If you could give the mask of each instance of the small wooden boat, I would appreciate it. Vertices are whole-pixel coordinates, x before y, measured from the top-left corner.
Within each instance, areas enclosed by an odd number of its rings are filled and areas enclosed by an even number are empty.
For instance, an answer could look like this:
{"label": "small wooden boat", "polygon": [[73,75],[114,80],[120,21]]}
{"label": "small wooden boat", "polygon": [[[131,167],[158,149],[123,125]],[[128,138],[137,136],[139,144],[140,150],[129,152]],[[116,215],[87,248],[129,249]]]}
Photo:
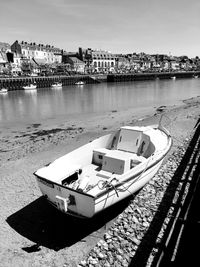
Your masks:
{"label": "small wooden boat", "polygon": [[76,85],[84,85],[86,83],[82,81],[79,81],[74,84]]}
{"label": "small wooden boat", "polygon": [[57,82],[53,84],[52,83],[51,88],[62,88],[62,83],[61,82]]}
{"label": "small wooden boat", "polygon": [[6,94],[8,91],[9,90],[5,88],[1,88],[3,89],[0,89],[0,94]]}
{"label": "small wooden boat", "polygon": [[175,80],[176,78],[176,76],[172,76],[171,79]]}
{"label": "small wooden boat", "polygon": [[128,126],[122,127],[114,133],[103,136],[57,159],[46,166],[41,168],[34,173],[42,193],[52,205],[61,211],[70,215],[85,218],[89,218],[136,192],[146,184],[155,174],[161,165],[163,160],[170,149],[172,144],[172,140],[168,131],[160,125],[154,126],[146,126],[140,127],[134,126]]}
{"label": "small wooden boat", "polygon": [[37,88],[37,87],[36,83],[32,83],[34,84],[30,84],[26,86],[23,86],[23,89],[26,90],[32,90]]}

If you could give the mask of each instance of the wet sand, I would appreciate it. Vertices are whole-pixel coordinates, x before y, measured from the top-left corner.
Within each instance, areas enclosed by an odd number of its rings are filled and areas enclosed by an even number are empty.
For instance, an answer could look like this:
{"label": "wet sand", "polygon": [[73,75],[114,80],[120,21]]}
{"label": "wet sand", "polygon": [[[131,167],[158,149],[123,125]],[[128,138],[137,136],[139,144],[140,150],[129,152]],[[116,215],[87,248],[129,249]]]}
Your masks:
{"label": "wet sand", "polygon": [[39,122],[32,124],[0,128],[0,175],[1,179],[0,188],[0,221],[1,225],[0,238],[0,266],[76,266],[81,260],[94,246],[102,236],[111,223],[108,222],[114,219],[123,209],[128,203],[125,201],[116,207],[104,213],[104,216],[99,216],[89,221],[82,221],[65,216],[48,205],[42,198],[33,174],[34,171],[60,156],[102,135],[110,132],[123,125],[145,125],[156,124],[159,120],[161,114],[165,114],[163,122],[171,133],[173,138],[173,150],[187,138],[189,137],[196,122],[199,117],[200,97],[182,101],[179,105],[163,107],[154,107],[151,109],[138,111],[136,116],[132,110],[122,111],[113,110],[106,114],[94,115],[87,117],[83,116],[66,121],[61,121],[51,120],[44,122]]}

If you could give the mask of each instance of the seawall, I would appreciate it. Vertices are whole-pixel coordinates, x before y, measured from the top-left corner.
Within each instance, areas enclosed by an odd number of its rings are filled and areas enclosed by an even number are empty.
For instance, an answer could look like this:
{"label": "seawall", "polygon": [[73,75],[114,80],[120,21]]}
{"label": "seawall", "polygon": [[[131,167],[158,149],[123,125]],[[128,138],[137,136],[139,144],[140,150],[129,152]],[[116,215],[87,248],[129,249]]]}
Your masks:
{"label": "seawall", "polygon": [[25,86],[29,84],[34,82],[37,84],[37,88],[51,87],[52,84],[56,82],[61,81],[64,86],[73,85],[80,80],[85,82],[86,84],[90,84],[106,82],[110,83],[111,82],[116,82],[139,81],[149,80],[162,79],[169,79],[173,77],[178,78],[192,78],[196,76],[200,77],[200,71],[196,72],[192,71],[182,72],[167,72],[145,73],[122,74],[118,74],[98,75],[100,74],[92,75],[85,75],[63,76],[59,76],[39,77],[41,76],[33,77],[27,77],[5,78],[0,78],[0,88],[6,88],[10,91],[15,90],[21,90]]}
{"label": "seawall", "polygon": [[152,80],[159,79],[170,79],[174,77],[177,78],[192,78],[196,76],[200,77],[200,71],[197,72],[191,71],[184,72],[186,71],[182,72],[164,72],[148,73],[144,73],[126,74],[111,74],[107,76],[107,81],[110,82],[115,82],[134,81]]}
{"label": "seawall", "polygon": [[63,85],[64,86],[73,85],[80,80],[85,82],[87,84],[99,83],[99,81],[87,75],[77,75],[75,76],[59,76],[39,77],[41,76],[33,77],[26,77],[6,78],[0,78],[0,88],[6,88],[10,91],[15,90],[22,90],[24,86],[28,85],[32,83],[36,83],[37,84],[37,88],[44,88],[51,87],[52,84],[56,82],[61,81]]}

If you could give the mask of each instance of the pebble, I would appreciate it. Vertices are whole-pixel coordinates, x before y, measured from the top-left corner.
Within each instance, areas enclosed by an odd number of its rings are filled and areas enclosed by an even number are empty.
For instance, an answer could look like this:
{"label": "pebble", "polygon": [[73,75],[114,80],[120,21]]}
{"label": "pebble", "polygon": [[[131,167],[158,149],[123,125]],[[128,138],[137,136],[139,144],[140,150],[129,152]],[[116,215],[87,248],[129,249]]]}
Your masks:
{"label": "pebble", "polygon": [[103,253],[99,253],[98,256],[101,260],[102,259],[106,257],[105,256]]}
{"label": "pebble", "polygon": [[102,240],[99,241],[94,248],[90,251],[85,260],[81,262],[81,266],[103,266],[108,267],[112,266],[121,267],[128,267],[138,248],[145,233],[148,229],[154,217],[154,215],[161,201],[165,191],[178,165],[185,150],[183,147],[178,147],[167,160],[165,164],[160,169],[158,172],[144,188],[131,200],[129,205],[117,218],[113,224],[104,235]]}

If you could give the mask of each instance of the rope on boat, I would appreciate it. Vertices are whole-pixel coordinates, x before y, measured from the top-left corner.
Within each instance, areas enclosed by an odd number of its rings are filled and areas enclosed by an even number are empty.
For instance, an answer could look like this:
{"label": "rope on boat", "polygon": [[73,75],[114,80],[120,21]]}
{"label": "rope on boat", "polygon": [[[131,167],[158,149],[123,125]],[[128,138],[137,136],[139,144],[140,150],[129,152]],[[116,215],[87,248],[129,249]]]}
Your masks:
{"label": "rope on boat", "polygon": [[[152,157],[150,157],[147,162],[145,167],[140,175],[135,179],[134,180],[128,187],[123,186],[123,183],[122,185],[124,188],[119,190],[120,189],[117,189],[115,185],[111,182],[115,181],[118,182],[120,181],[116,178],[114,178],[110,181],[105,181],[101,180],[97,183],[97,187],[98,186],[100,190],[102,190],[106,188],[113,188],[118,198],[119,196],[119,192],[122,192],[127,191],[131,194],[129,195],[133,195],[135,194],[130,191],[129,192],[129,187],[131,187],[131,185],[140,179],[141,179],[141,177],[146,170],[148,166],[149,162]],[[108,193],[105,200],[104,205],[105,208],[109,195],[109,191]],[[156,154],[152,154],[152,156],[154,155]],[[160,152],[159,150],[158,152]],[[114,176],[114,173],[113,174]]]}
{"label": "rope on boat", "polygon": [[[148,166],[149,162],[151,158],[152,157],[150,157],[147,162],[145,167],[139,176],[135,179],[134,180],[126,189],[124,186],[124,190],[122,189],[120,189],[120,190],[116,188],[116,187],[113,183],[113,181],[119,182],[120,181],[116,178],[114,178],[110,181],[106,181],[100,180],[97,184],[100,190],[102,190],[106,188],[108,189],[109,188],[113,188],[118,198],[119,196],[119,192],[121,192],[128,191],[131,195],[132,193],[128,190],[130,186],[140,179],[143,174],[146,170]],[[153,153],[152,156],[154,155]],[[123,184],[122,185],[123,187]]]}
{"label": "rope on boat", "polygon": [[119,195],[117,189],[113,183],[113,181],[119,182],[117,181],[120,181],[116,178],[114,178],[110,181],[106,181],[100,180],[97,184],[100,190],[102,190],[106,188],[113,188],[116,193],[117,197],[119,197]]}
{"label": "rope on boat", "polygon": [[[116,181],[118,182],[119,180],[117,178],[113,178],[112,180],[108,182],[109,181],[106,181],[100,180],[97,185],[98,185],[99,189],[102,190],[106,188],[113,188],[118,198],[119,196],[117,189],[113,183],[111,182]],[[105,200],[104,205],[103,209],[104,208],[105,208],[109,195],[109,191],[108,193]],[[100,181],[101,183],[103,185],[100,185]]]}

